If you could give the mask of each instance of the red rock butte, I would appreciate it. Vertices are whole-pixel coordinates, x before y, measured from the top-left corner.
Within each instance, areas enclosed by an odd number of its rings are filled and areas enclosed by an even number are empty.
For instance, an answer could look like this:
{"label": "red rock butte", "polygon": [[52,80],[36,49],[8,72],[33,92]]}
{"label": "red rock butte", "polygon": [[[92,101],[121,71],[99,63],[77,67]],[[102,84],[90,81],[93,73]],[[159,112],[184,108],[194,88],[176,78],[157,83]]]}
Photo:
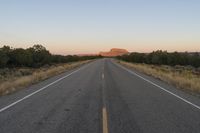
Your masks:
{"label": "red rock butte", "polygon": [[99,53],[101,56],[108,57],[112,57],[119,56],[130,53],[125,49],[113,48],[108,52],[101,52]]}

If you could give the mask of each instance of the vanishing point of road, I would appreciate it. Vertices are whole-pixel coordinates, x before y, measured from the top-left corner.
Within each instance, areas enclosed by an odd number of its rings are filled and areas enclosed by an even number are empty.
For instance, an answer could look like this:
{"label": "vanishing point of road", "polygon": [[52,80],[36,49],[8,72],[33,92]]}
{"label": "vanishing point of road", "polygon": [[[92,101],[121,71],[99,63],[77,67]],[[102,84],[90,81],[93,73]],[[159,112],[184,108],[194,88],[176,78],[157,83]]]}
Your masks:
{"label": "vanishing point of road", "polygon": [[122,66],[111,59],[99,59],[83,66],[51,78],[10,95],[0,97],[0,133],[200,133],[200,99],[179,90],[174,87],[159,80]]}

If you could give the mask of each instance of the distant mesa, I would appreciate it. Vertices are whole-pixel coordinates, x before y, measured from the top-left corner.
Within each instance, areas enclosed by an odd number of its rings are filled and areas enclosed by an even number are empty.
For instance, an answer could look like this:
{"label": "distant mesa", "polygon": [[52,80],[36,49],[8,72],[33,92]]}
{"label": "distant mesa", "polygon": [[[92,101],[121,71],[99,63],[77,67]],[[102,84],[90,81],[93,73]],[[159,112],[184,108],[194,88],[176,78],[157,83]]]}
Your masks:
{"label": "distant mesa", "polygon": [[109,52],[100,52],[99,55],[106,57],[112,57],[119,56],[130,53],[125,49],[116,48],[112,48]]}

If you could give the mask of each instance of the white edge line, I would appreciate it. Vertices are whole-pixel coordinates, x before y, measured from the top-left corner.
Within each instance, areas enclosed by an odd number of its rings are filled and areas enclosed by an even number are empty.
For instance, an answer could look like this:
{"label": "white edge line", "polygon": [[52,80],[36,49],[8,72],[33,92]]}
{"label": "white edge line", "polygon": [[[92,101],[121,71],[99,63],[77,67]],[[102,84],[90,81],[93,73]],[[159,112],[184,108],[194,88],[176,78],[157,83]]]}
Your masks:
{"label": "white edge line", "polygon": [[27,95],[24,97],[6,106],[0,109],[0,113],[6,110],[19,103],[32,96],[35,94],[36,94],[41,91],[58,82],[64,79],[77,72],[86,67],[84,67],[84,66],[80,68],[79,69],[74,71],[67,75],[62,77],[51,83],[43,87],[38,90],[31,93],[32,94]]}
{"label": "white edge line", "polygon": [[160,86],[149,80],[145,78],[130,70],[118,64],[114,63],[115,64],[119,67],[123,69],[136,76],[140,78],[153,85],[170,94],[183,101],[187,103],[200,110],[200,106],[197,105],[179,96],[175,94]]}

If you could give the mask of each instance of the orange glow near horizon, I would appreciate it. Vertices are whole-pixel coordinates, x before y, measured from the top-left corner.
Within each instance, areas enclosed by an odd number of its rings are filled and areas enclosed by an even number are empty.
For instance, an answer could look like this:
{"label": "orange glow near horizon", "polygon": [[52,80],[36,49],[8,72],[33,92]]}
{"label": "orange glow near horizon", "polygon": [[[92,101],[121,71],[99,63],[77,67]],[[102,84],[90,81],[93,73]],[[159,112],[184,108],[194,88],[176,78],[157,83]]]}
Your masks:
{"label": "orange glow near horizon", "polygon": [[83,1],[48,1],[48,2],[39,0],[29,1],[22,0],[18,1],[2,1],[0,5],[1,12],[0,13],[1,18],[0,25],[0,46],[7,45],[17,48],[21,47],[24,48],[30,47],[36,44],[40,44],[46,47],[52,54],[61,54],[65,55],[72,54],[95,54],[101,51],[108,51],[112,48],[122,48],[127,50],[130,52],[151,52],[157,50],[166,50],[170,52],[176,51],[185,52],[183,51],[193,52],[200,51],[200,7],[200,1],[194,1],[185,0],[177,1],[172,0],[162,1],[154,0],[152,1],[148,0],[140,1],[130,0],[118,1],[114,0],[108,1],[93,1],[89,0]]}
{"label": "orange glow near horizon", "polygon": [[[52,43],[48,44],[48,42],[38,43],[40,42],[34,43],[31,44],[41,44],[47,48],[51,53],[56,54],[68,55],[69,54],[97,54],[101,51],[108,51],[112,48],[122,48],[127,50],[130,52],[142,52],[146,53],[151,52],[157,50],[167,50],[168,52],[172,52],[176,51],[183,52],[187,51],[190,52],[199,52],[200,50],[200,41],[174,41],[165,41],[167,42],[159,41],[149,41],[149,43],[146,39],[146,41],[134,41],[130,42],[124,41],[108,41],[107,43],[99,40],[97,44],[95,41],[81,42],[77,42],[73,41],[66,43]],[[18,44],[14,44],[14,43],[9,46],[11,46],[15,48],[17,48],[21,47],[26,48],[33,46],[26,43],[26,45]],[[8,43],[4,44],[7,45],[7,44]]]}

